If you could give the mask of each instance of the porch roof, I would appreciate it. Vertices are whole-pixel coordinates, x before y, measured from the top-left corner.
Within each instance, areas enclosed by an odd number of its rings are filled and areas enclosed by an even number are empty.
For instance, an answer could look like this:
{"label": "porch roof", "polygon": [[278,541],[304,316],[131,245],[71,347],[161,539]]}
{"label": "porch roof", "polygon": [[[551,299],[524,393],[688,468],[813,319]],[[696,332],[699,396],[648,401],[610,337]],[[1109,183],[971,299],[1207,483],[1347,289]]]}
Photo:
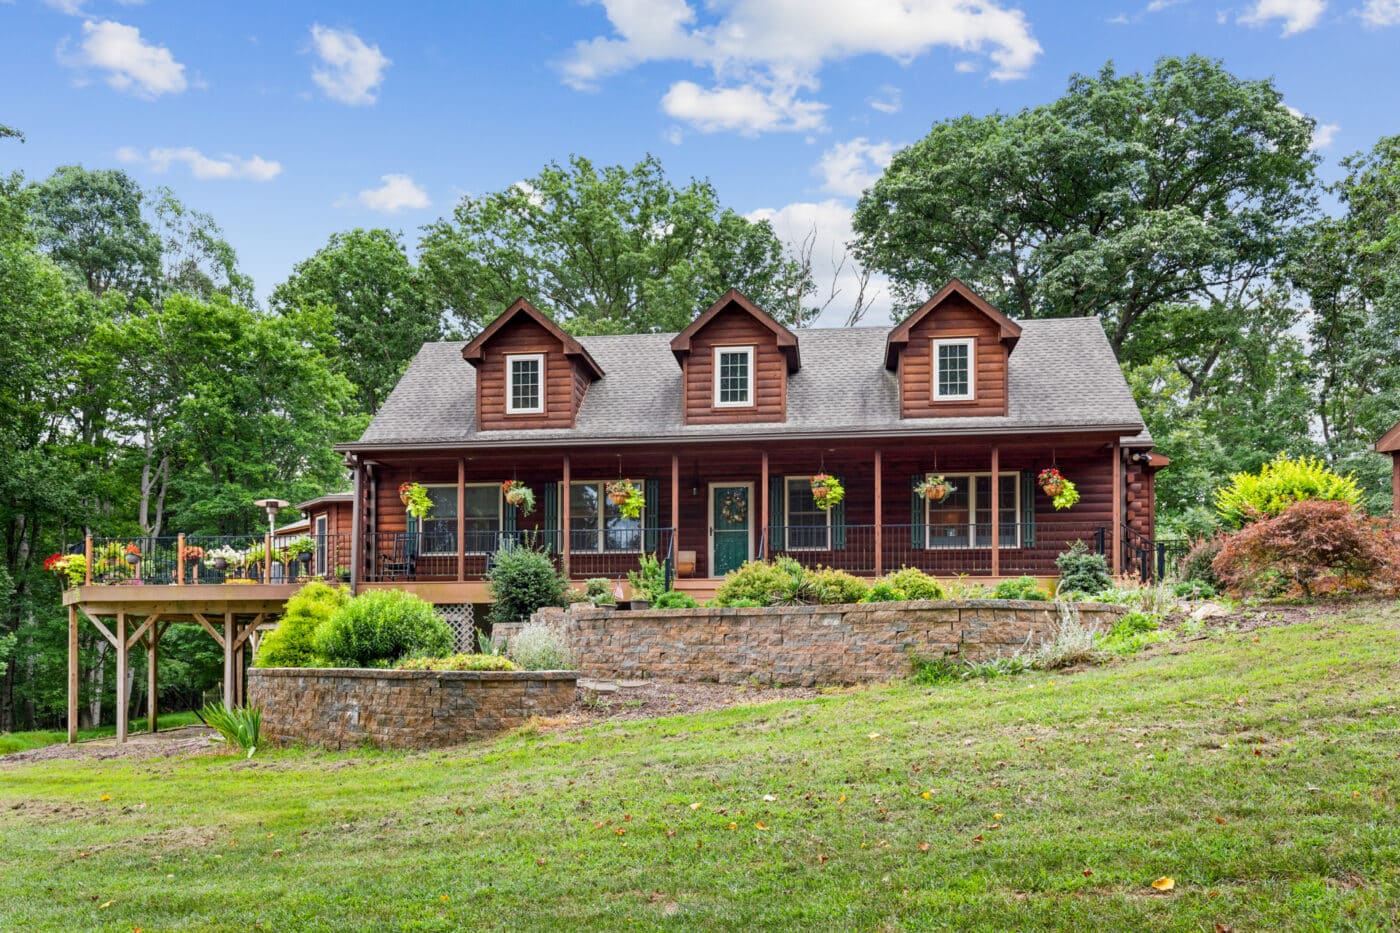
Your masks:
{"label": "porch roof", "polygon": [[338,446],[341,451],[470,445],[514,446],[767,438],[823,438],[908,434],[928,437],[1003,434],[1114,432],[1124,436],[1141,435],[1145,426],[1099,320],[1092,318],[1024,320],[1020,342],[1009,360],[1009,415],[901,419],[897,376],[884,367],[888,326],[798,330],[804,366],[789,376],[786,422],[706,425],[685,424],[682,419],[682,375],[671,356],[671,334],[578,337],[608,375],[590,385],[573,428],[479,431],[476,422],[476,374],[462,361],[463,342],[426,343],[359,441]]}

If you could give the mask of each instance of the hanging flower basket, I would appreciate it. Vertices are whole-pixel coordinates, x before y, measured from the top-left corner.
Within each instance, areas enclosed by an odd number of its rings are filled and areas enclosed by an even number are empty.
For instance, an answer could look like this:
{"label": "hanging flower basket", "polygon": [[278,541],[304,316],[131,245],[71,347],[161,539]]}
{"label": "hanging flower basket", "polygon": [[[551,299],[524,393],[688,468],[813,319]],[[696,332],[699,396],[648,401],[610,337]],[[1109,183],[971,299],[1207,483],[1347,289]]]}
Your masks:
{"label": "hanging flower basket", "polygon": [[811,477],[810,483],[815,506],[824,511],[829,510],[844,498],[844,488],[836,477],[823,473],[819,473]]}
{"label": "hanging flower basket", "polygon": [[1063,476],[1057,468],[1051,467],[1041,471],[1038,477],[1038,482],[1043,492],[1051,497],[1055,510],[1062,510],[1070,508],[1079,501],[1080,497],[1074,484]]}
{"label": "hanging flower basket", "polygon": [[507,503],[520,509],[521,513],[528,515],[533,511],[536,505],[536,499],[532,489],[519,480],[509,480],[502,484],[503,495]]}
{"label": "hanging flower basket", "polygon": [[932,502],[938,502],[943,500],[951,493],[955,491],[957,487],[951,483],[941,474],[926,474],[923,481],[915,485],[916,494]]}
{"label": "hanging flower basket", "polygon": [[70,556],[60,553],[55,553],[44,561],[44,569],[55,574],[59,581],[62,589],[67,589],[70,582],[69,569]]}
{"label": "hanging flower basket", "polygon": [[139,546],[134,543],[128,543],[125,548],[125,559],[128,564],[134,567],[142,561],[142,555]]}
{"label": "hanging flower basket", "polygon": [[633,520],[639,518],[645,505],[644,494],[629,478],[607,483],[605,492],[609,499],[618,507],[623,518]]}
{"label": "hanging flower basket", "polygon": [[425,487],[421,484],[416,482],[404,482],[399,487],[399,495],[409,514],[420,521],[426,518],[432,507],[432,502]]}

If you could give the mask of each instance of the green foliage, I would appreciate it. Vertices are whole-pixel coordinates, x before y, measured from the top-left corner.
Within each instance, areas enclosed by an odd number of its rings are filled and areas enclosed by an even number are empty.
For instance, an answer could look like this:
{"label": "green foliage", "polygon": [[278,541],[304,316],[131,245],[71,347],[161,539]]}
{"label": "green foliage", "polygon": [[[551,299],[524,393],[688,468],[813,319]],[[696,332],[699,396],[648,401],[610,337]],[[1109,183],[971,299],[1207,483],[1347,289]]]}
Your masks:
{"label": "green foliage", "polygon": [[1030,663],[1020,655],[1001,656],[981,661],[965,661],[949,657],[925,658],[916,655],[910,658],[913,671],[911,679],[916,685],[935,686],[978,679],[989,680],[1023,673],[1031,669]]}
{"label": "green foliage", "polygon": [[400,660],[394,667],[399,670],[430,671],[512,671],[519,670],[518,666],[503,655],[487,653],[477,654],[460,653],[444,657],[417,657]]}
{"label": "green foliage", "polygon": [[1049,599],[1049,595],[1040,587],[1037,580],[1029,575],[1005,580],[997,583],[992,592],[992,599],[1045,601]]}
{"label": "green foliage", "polygon": [[727,574],[717,589],[714,602],[718,606],[730,607],[739,605],[768,606],[777,604],[781,600],[799,595],[804,574],[803,569],[797,561],[790,558],[779,558],[773,562],[749,561]]}
{"label": "green foliage", "polygon": [[595,605],[614,605],[616,601],[613,586],[613,581],[607,578],[591,578],[585,581],[583,596],[585,600]]}
{"label": "green foliage", "polygon": [[1229,484],[1216,492],[1215,504],[1223,520],[1232,527],[1239,528],[1257,520],[1278,516],[1296,502],[1308,500],[1339,501],[1358,507],[1362,501],[1362,494],[1353,477],[1337,474],[1318,458],[1301,457],[1293,459],[1280,455],[1254,473],[1240,472],[1231,476]]}
{"label": "green foliage", "polygon": [[323,666],[327,663],[316,651],[316,630],[328,621],[349,599],[349,589],[332,587],[322,581],[312,581],[300,589],[288,600],[282,617],[275,628],[263,637],[254,663],[255,667],[310,667]]}
{"label": "green foliage", "polygon": [[651,607],[655,609],[689,609],[698,607],[697,601],[687,593],[673,590],[659,594],[652,602]]}
{"label": "green foliage", "polygon": [[1126,614],[1111,627],[1107,634],[1099,639],[1098,645],[1099,649],[1109,653],[1124,656],[1135,654],[1148,644],[1168,640],[1170,636],[1166,632],[1159,631],[1160,623],[1158,615],[1135,611]]}
{"label": "green foliage", "polygon": [[288,542],[282,549],[283,553],[291,560],[306,555],[314,555],[316,550],[316,543],[313,538],[307,535],[301,535]]}
{"label": "green foliage", "polygon": [[598,166],[576,155],[565,166],[551,161],[539,174],[497,192],[462,198],[450,217],[428,225],[422,238],[420,268],[431,303],[469,333],[474,333],[521,295],[576,334],[676,332],[730,287],[736,288],[785,324],[798,325],[814,317],[817,309],[802,303],[815,289],[809,272],[791,258],[767,221],[749,219],[721,205],[713,185],[697,179],[678,187],[667,178],[658,159],[648,156],[634,166]]}
{"label": "green foliage", "polygon": [[506,623],[527,620],[539,608],[566,605],[568,583],[556,569],[549,554],[524,546],[516,546],[496,551],[487,577],[491,596],[493,600],[488,617],[492,623]]}
{"label": "green foliage", "polygon": [[553,627],[538,623],[529,623],[510,639],[507,648],[510,657],[524,670],[571,670],[577,667],[573,651],[563,633]]}
{"label": "green foliage", "polygon": [[820,473],[811,477],[810,481],[815,505],[821,510],[828,511],[845,498],[845,489],[836,477],[824,473]]}
{"label": "green foliage", "polygon": [[344,602],[331,617],[317,628],[314,639],[316,653],[334,665],[361,667],[385,667],[409,655],[444,656],[452,650],[453,636],[449,627],[434,611],[432,605],[416,595],[400,590],[367,590]]}
{"label": "green foliage", "polygon": [[1216,589],[1220,589],[1220,581],[1214,569],[1214,562],[1224,543],[1224,535],[1215,535],[1194,540],[1189,549],[1178,562],[1176,573],[1179,578],[1186,581],[1199,581]]}
{"label": "green foliage", "polygon": [[1070,479],[1063,479],[1061,491],[1052,497],[1052,504],[1057,511],[1071,508],[1081,499],[1075,484]]}
{"label": "green foliage", "polygon": [[806,571],[804,576],[814,601],[820,604],[850,604],[859,603],[868,590],[867,584],[853,575],[841,570],[820,567]]}
{"label": "green foliage", "polygon": [[1213,599],[1217,594],[1215,587],[1209,583],[1198,579],[1191,579],[1177,582],[1172,586],[1172,593],[1177,598],[1193,600]]}
{"label": "green foliage", "polygon": [[634,520],[639,519],[645,506],[645,498],[642,490],[629,479],[622,479],[606,483],[606,493],[609,498],[619,497],[621,501],[617,503],[620,515],[625,519]]}
{"label": "green foliage", "polygon": [[907,598],[905,594],[886,581],[882,580],[872,584],[859,602],[864,603],[873,603],[903,601]]}
{"label": "green foliage", "polygon": [[500,643],[483,629],[477,627],[474,631],[479,653],[483,655],[505,656],[504,643]]}
{"label": "green foliage", "polygon": [[942,599],[945,595],[942,585],[936,580],[917,568],[904,566],[900,569],[886,574],[883,580],[903,595],[907,600],[923,600]]}
{"label": "green foliage", "polygon": [[201,721],[218,732],[230,746],[236,746],[245,752],[247,758],[252,758],[260,742],[261,708],[228,707],[221,703],[206,704],[198,714]]}
{"label": "green foliage", "polygon": [[639,557],[640,571],[628,571],[628,579],[631,590],[635,598],[654,603],[659,596],[667,591],[664,568],[661,562],[654,554],[643,554]]}
{"label": "green foliage", "polygon": [[1091,553],[1084,541],[1075,541],[1067,550],[1057,555],[1055,563],[1060,573],[1059,592],[1092,595],[1098,594],[1113,584],[1104,555]]}
{"label": "green foliage", "polygon": [[408,514],[420,521],[428,517],[431,511],[433,504],[426,488],[422,484],[415,482],[406,482],[400,484],[398,492],[403,501]]}
{"label": "green foliage", "polygon": [[534,491],[521,480],[509,480],[502,484],[503,495],[509,505],[518,508],[523,515],[530,515],[536,509],[536,497]]}

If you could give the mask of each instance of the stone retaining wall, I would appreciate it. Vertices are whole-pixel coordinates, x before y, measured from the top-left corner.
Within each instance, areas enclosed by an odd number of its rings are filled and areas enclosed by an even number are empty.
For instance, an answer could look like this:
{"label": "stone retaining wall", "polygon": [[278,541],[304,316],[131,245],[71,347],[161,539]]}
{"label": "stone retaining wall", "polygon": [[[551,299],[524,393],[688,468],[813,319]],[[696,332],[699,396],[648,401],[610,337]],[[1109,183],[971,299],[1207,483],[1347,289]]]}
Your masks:
{"label": "stone retaining wall", "polygon": [[[811,685],[878,681],[910,673],[910,654],[982,660],[1043,641],[1059,619],[1055,603],[1000,600],[938,600],[854,605],[625,611],[581,606],[541,610],[534,618],[565,630],[577,655],[581,674],[598,678],[656,678],[679,681],[740,682]],[[1082,622],[1105,629],[1122,615],[1122,608],[1098,604],[1077,604]],[[517,623],[494,626],[494,636],[508,640],[522,625]]]}
{"label": "stone retaining wall", "polygon": [[249,672],[249,705],[263,708],[262,736],[273,744],[301,743],[339,749],[371,745],[395,748],[423,748],[449,746],[519,726],[532,716],[556,716],[575,701],[577,671],[495,672],[450,672],[343,669],[252,668]]}

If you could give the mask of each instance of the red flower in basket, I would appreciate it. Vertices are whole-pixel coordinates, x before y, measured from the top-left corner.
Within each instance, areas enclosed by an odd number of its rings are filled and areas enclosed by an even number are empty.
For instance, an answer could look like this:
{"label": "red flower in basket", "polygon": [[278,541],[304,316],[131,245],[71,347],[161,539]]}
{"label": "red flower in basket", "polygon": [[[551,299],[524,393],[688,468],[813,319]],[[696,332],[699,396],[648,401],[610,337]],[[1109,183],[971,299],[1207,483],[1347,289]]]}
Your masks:
{"label": "red flower in basket", "polygon": [[68,556],[61,553],[55,553],[44,561],[44,569],[51,572],[62,573],[67,569],[68,561]]}
{"label": "red flower in basket", "polygon": [[1063,491],[1065,481],[1063,476],[1057,468],[1051,467],[1041,471],[1038,476],[1038,482],[1042,490],[1048,495],[1053,497],[1058,495]]}

